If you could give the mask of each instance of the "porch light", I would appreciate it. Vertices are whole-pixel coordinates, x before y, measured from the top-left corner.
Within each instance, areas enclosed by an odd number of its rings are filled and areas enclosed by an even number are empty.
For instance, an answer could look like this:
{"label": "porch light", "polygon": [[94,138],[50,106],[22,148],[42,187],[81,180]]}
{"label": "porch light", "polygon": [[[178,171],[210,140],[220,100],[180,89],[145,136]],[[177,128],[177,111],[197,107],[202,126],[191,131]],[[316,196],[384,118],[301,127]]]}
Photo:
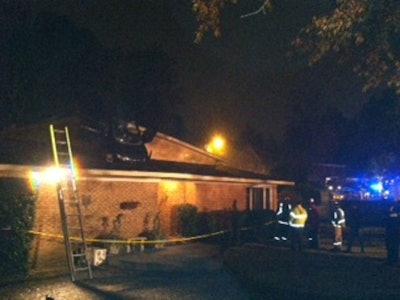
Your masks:
{"label": "porch light", "polygon": [[35,171],[32,172],[31,177],[32,175],[32,180],[37,184],[35,185],[42,183],[55,184],[63,180],[68,176],[69,170],[64,168],[51,167],[41,172]]}

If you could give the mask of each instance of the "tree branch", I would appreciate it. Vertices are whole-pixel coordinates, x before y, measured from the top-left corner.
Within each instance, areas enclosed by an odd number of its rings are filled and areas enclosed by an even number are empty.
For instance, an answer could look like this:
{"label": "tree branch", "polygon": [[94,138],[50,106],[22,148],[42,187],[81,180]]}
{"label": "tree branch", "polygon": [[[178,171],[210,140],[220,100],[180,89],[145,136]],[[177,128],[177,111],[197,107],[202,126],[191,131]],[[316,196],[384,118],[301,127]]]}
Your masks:
{"label": "tree branch", "polygon": [[266,10],[268,9],[269,11],[272,7],[270,0],[265,0],[262,6],[257,10],[240,16],[240,18],[244,18],[256,15],[260,13],[266,14]]}

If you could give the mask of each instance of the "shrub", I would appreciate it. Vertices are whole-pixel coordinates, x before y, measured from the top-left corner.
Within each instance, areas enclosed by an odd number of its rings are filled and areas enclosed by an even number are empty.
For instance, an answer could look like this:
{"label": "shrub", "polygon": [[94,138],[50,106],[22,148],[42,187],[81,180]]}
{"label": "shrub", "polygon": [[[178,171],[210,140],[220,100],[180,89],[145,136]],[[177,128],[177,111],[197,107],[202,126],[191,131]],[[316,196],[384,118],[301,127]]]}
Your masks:
{"label": "shrub", "polygon": [[195,236],[198,232],[197,224],[198,220],[198,210],[196,206],[191,204],[182,204],[177,207],[178,219],[179,224],[178,233],[185,237]]}
{"label": "shrub", "polygon": [[0,227],[1,231],[0,238],[0,255],[1,259],[0,270],[0,274],[25,275],[28,270],[28,261],[30,246],[31,246],[32,236],[28,231],[32,229],[34,222],[35,201],[36,197],[29,192],[24,181],[16,179],[2,179],[0,182]]}

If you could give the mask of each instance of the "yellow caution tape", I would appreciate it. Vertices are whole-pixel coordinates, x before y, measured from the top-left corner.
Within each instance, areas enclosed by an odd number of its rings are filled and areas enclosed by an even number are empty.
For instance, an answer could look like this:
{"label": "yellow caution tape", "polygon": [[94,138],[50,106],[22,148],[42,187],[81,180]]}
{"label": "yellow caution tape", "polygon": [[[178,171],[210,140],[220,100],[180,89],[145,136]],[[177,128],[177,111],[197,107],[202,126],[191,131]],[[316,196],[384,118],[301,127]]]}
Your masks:
{"label": "yellow caution tape", "polygon": [[[98,243],[121,244],[131,245],[138,244],[158,244],[173,243],[189,241],[201,239],[222,234],[228,231],[220,231],[216,232],[207,234],[184,238],[165,239],[159,240],[139,240],[134,239],[130,240],[119,240],[99,239],[95,239],[87,238],[85,242],[93,243],[100,242]],[[60,234],[54,234],[35,231],[28,231],[30,234],[48,237],[57,238],[64,238],[64,236]],[[82,240],[81,238],[77,237],[70,237],[70,240]]]}
{"label": "yellow caution tape", "polygon": [[[129,240],[121,240],[99,239],[95,239],[87,238],[85,242],[93,243],[118,244],[133,245],[138,244],[136,245],[151,244],[159,244],[174,243],[190,241],[198,240],[206,238],[223,234],[229,232],[226,230],[223,230],[215,232],[191,237],[185,237],[168,239],[156,240],[135,239]],[[47,237],[63,239],[65,235],[59,234],[55,234],[36,231],[31,230],[27,232],[34,235]],[[70,240],[81,241],[82,239],[78,237],[70,237]],[[264,224],[266,227],[275,223],[275,221],[270,221]],[[254,229],[251,227],[245,227],[240,229],[242,231]],[[12,230],[9,228],[2,228],[2,230]]]}

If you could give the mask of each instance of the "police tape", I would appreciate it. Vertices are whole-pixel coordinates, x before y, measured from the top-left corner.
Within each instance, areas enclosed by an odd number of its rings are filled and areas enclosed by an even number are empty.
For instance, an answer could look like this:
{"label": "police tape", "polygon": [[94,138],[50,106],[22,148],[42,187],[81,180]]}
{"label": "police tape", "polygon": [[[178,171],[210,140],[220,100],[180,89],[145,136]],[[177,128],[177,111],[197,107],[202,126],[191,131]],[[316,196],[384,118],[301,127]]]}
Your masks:
{"label": "police tape", "polygon": [[[152,240],[146,240],[145,238],[141,239],[140,237],[136,237],[131,239],[123,240],[106,239],[86,238],[86,242],[91,243],[116,244],[130,245],[157,244],[176,243],[197,240],[203,239],[214,236],[221,235],[228,232],[228,231],[223,230],[221,231],[190,237],[183,237],[166,239]],[[64,235],[60,234],[56,234],[40,232],[36,231],[28,231],[28,233],[39,236],[63,239]],[[76,237],[70,237],[70,240],[78,241],[82,241],[82,238]]]}
{"label": "police tape", "polygon": [[[216,232],[205,234],[189,237],[184,237],[164,239],[154,240],[146,240],[145,238],[137,237],[131,239],[123,240],[106,239],[90,238],[85,239],[87,243],[95,243],[112,244],[133,245],[156,244],[160,244],[177,243],[191,241],[199,240],[207,238],[224,234],[231,231],[226,230],[222,230]],[[38,231],[29,230],[28,233],[37,236],[49,237],[50,238],[64,239],[64,235],[60,234],[47,233]],[[254,227],[244,227],[239,229],[241,231],[245,231],[254,229]],[[76,237],[70,237],[70,240],[77,241],[82,241],[82,238]],[[276,221],[270,221],[263,224],[265,226],[273,225]],[[2,231],[6,230],[11,232],[12,228],[1,228]]]}

